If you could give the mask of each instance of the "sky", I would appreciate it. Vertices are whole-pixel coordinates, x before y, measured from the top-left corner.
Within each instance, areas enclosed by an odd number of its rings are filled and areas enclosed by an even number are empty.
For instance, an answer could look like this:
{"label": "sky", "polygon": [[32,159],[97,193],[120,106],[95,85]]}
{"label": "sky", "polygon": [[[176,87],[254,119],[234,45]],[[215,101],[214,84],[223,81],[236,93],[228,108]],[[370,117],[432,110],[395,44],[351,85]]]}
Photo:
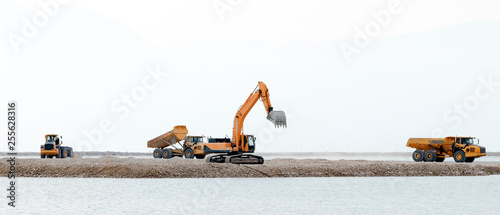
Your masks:
{"label": "sky", "polygon": [[[410,152],[405,143],[411,137],[474,136],[490,151],[500,151],[500,142],[496,136],[499,130],[500,111],[500,67],[497,62],[500,48],[500,15],[495,10],[499,5],[494,1],[273,1],[219,0],[177,1],[103,1],[9,0],[0,2],[0,98],[7,116],[7,102],[17,101],[18,131],[17,151],[38,151],[45,133],[56,133],[63,136],[64,144],[78,151],[104,151],[151,152],[146,146],[147,141],[170,130],[176,125],[186,125],[190,134],[217,137],[231,136],[234,115],[260,80],[268,85],[274,110],[283,110],[287,115],[288,127],[277,129],[268,121],[262,103],[258,102],[246,118],[244,131],[257,137],[256,152]],[[5,140],[0,150],[8,151]],[[0,138],[8,139],[4,131]]]}

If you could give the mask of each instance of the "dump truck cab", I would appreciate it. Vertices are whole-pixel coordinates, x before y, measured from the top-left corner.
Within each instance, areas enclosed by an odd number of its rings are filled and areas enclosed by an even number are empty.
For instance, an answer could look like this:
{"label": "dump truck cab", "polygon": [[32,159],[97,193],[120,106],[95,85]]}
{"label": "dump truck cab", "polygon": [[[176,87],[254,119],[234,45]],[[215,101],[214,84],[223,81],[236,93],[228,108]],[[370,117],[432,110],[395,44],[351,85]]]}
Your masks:
{"label": "dump truck cab", "polygon": [[[475,158],[479,157],[484,156],[486,155],[486,151],[485,147],[476,144],[476,138],[474,137],[455,137],[454,142],[454,144],[452,144],[453,153],[457,152],[458,151],[463,151],[466,158]],[[460,160],[460,156],[462,156],[463,155],[459,155],[458,160]]]}
{"label": "dump truck cab", "polygon": [[62,137],[57,134],[46,134],[45,137],[45,142],[41,147],[41,158],[53,158],[54,156],[57,158],[62,158],[71,157],[73,156],[73,152],[71,147],[60,146],[64,143],[63,142]]}
{"label": "dump truck cab", "polygon": [[195,145],[199,143],[205,143],[207,142],[205,137],[203,136],[187,136],[186,141],[185,139],[185,144],[183,145],[188,146],[190,146],[188,147]]}
{"label": "dump truck cab", "polygon": [[188,159],[192,159],[196,157],[198,159],[204,159],[206,155],[203,150],[204,146],[207,142],[207,138],[203,136],[187,136],[183,145],[183,153],[184,157]]}

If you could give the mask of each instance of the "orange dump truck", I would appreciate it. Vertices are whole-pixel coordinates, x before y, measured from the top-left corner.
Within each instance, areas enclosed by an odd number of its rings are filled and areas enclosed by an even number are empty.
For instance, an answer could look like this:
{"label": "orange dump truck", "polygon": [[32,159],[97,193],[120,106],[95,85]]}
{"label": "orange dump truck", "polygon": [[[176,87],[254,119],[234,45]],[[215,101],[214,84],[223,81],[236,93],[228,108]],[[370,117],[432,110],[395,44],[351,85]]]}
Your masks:
{"label": "orange dump truck", "polygon": [[[195,158],[200,159],[204,159],[207,154],[216,153],[229,153],[230,151],[231,143],[229,138],[207,138],[204,136],[188,136],[188,131],[185,125],[178,125],[171,130],[147,142],[147,148],[154,148],[153,155],[154,158],[161,158],[168,159],[176,156],[191,159]],[[253,142],[253,135],[251,139]]]}
{"label": "orange dump truck", "polygon": [[146,146],[149,148],[156,148],[153,152],[154,158],[163,158],[168,159],[174,156],[182,156],[183,150],[182,146],[177,148],[175,144],[185,139],[187,135],[188,131],[186,127],[187,126],[179,125],[173,128],[172,130],[165,133],[155,138],[148,141]]}
{"label": "orange dump truck", "polygon": [[486,155],[486,151],[485,147],[475,144],[475,137],[447,137],[443,138],[410,138],[407,143],[406,147],[416,148],[412,155],[413,160],[417,162],[423,161],[428,162],[443,162],[446,157],[453,157],[456,162],[473,162],[476,158],[481,157]]}

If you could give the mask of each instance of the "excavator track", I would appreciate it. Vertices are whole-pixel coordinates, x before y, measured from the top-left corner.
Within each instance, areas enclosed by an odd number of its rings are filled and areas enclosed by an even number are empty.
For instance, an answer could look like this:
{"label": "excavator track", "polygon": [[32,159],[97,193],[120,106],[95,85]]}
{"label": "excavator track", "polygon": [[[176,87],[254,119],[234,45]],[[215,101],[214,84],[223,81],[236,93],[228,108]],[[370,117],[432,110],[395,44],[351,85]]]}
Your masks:
{"label": "excavator track", "polygon": [[217,154],[219,155],[214,155],[206,158],[206,162],[209,163],[221,163],[242,164],[249,164],[260,165],[264,163],[264,158],[260,156],[249,154],[238,154],[234,155],[222,154]]}

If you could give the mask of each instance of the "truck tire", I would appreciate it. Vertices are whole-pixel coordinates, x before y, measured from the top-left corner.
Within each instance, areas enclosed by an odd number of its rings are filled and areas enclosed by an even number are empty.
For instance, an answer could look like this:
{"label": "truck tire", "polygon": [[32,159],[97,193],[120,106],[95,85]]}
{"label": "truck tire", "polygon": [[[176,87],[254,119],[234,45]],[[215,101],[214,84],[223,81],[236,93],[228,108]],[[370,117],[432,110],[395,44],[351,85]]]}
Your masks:
{"label": "truck tire", "polygon": [[66,158],[67,156],[67,152],[68,154],[66,147],[61,147],[61,158]]}
{"label": "truck tire", "polygon": [[171,149],[170,148],[167,148],[163,149],[162,153],[162,157],[165,159],[169,159],[172,158],[173,154]]}
{"label": "truck tire", "polygon": [[466,158],[465,161],[467,163],[472,163],[475,159],[476,158],[468,157],[470,158]]}
{"label": "truck tire", "polygon": [[443,162],[445,159],[445,157],[437,157],[435,161],[436,162]]}
{"label": "truck tire", "polygon": [[41,158],[43,159],[47,157],[46,156],[45,154],[41,154]]}
{"label": "truck tire", "polygon": [[435,151],[433,150],[427,150],[426,152],[425,150],[424,157],[424,161],[427,162],[433,162],[435,161],[437,156]]}
{"label": "truck tire", "polygon": [[61,158],[61,153],[62,149],[60,148],[58,148],[58,155],[57,153],[56,158]]}
{"label": "truck tire", "polygon": [[68,157],[74,157],[73,150],[71,147],[68,147],[69,151],[68,153]]}
{"label": "truck tire", "polygon": [[416,162],[421,162],[424,158],[424,154],[422,150],[415,150],[412,155],[413,160]]}
{"label": "truck tire", "polygon": [[196,159],[205,159],[206,155],[195,155]]}
{"label": "truck tire", "polygon": [[187,159],[193,159],[194,157],[194,153],[192,149],[190,148],[188,148],[184,150],[184,157]]}
{"label": "truck tire", "polygon": [[162,149],[156,148],[153,153],[154,158],[162,158]]}
{"label": "truck tire", "polygon": [[465,154],[463,151],[459,150],[455,152],[453,156],[453,157],[455,161],[456,162],[460,162],[458,163],[465,162],[466,159]]}

